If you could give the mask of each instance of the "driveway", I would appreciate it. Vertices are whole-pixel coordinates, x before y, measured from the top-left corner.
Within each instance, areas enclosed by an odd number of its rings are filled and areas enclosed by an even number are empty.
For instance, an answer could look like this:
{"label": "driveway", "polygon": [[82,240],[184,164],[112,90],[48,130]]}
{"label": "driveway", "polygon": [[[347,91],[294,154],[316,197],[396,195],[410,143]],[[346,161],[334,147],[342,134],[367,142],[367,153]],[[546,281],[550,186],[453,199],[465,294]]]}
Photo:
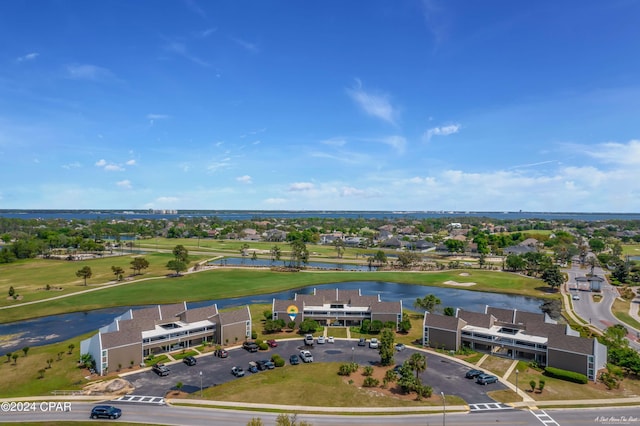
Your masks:
{"label": "driveway", "polygon": [[[291,354],[298,354],[300,350],[306,349],[301,338],[296,340],[279,341],[279,346],[266,352],[250,353],[240,348],[229,351],[229,357],[224,359],[215,357],[210,353],[197,358],[198,362],[196,366],[188,366],[181,362],[169,365],[171,371],[168,376],[160,377],[151,371],[146,371],[130,374],[125,377],[136,387],[135,395],[163,396],[179,382],[183,384],[182,390],[190,393],[199,392],[201,380],[203,388],[225,383],[236,379],[230,372],[232,366],[240,366],[246,370],[250,361],[270,358],[273,353],[279,353],[287,362]],[[486,395],[487,391],[506,389],[500,382],[486,386],[479,385],[463,376],[468,368],[447,358],[423,352],[427,359],[427,370],[421,374],[422,382],[431,386],[435,394],[443,393],[462,397],[468,404],[495,402]],[[356,341],[336,340],[334,344],[315,345],[311,350],[315,362],[356,362],[361,365],[373,365],[381,360],[377,350],[358,346]],[[398,365],[408,359],[417,350],[407,347],[404,351],[395,353],[395,360]],[[256,374],[271,374],[268,370]]]}

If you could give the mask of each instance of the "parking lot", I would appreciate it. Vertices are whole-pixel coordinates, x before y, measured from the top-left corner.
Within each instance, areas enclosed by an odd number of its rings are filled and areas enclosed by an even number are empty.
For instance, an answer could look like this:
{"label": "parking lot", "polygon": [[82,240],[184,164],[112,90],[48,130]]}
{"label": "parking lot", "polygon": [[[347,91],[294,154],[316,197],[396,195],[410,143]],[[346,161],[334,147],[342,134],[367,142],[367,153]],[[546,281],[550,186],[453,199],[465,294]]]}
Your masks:
{"label": "parking lot", "polygon": [[[311,348],[304,346],[302,336],[298,339],[281,341],[277,347],[264,352],[250,353],[241,348],[230,350],[228,358],[218,358],[210,354],[197,357],[197,366],[188,366],[182,362],[168,365],[171,371],[168,376],[161,377],[149,370],[131,374],[124,377],[136,387],[136,395],[163,396],[179,382],[183,383],[182,391],[199,393],[202,379],[202,388],[218,385],[233,380],[239,380],[231,374],[231,368],[238,365],[247,371],[250,361],[268,359],[275,353],[279,354],[288,362],[290,354],[298,354],[303,349],[310,349],[314,358],[314,362],[356,362],[361,365],[375,365],[380,359],[378,351],[367,346],[357,346],[357,341],[337,340],[332,344],[315,345]],[[487,391],[505,389],[504,385],[499,382],[485,386],[479,385],[473,381],[464,377],[468,368],[447,358],[424,352],[427,358],[427,370],[421,374],[422,382],[432,386],[434,393],[443,392],[448,395],[457,395],[469,403],[494,402],[486,395]],[[396,364],[400,364],[411,356],[415,350],[408,347],[404,350],[395,354]],[[262,371],[255,374],[269,374],[269,371]],[[301,362],[300,368],[304,368]]]}

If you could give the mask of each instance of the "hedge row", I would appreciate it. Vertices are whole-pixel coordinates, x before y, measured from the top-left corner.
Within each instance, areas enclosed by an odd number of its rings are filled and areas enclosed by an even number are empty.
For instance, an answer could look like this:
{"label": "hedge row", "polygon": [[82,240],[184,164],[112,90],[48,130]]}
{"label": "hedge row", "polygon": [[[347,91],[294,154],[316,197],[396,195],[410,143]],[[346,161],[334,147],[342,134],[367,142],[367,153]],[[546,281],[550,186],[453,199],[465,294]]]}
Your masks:
{"label": "hedge row", "polygon": [[545,367],[545,374],[551,377],[576,383],[583,384],[588,383],[588,379],[586,375],[578,373],[557,368],[549,367]]}

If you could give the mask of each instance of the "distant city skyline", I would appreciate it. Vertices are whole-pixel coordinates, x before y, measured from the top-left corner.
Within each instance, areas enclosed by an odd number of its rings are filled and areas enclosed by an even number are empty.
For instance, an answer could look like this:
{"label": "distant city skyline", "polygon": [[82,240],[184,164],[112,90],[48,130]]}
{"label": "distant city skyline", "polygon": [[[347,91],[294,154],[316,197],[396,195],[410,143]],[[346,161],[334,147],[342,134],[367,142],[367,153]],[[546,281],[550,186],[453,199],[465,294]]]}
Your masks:
{"label": "distant city skyline", "polygon": [[617,0],[606,2],[549,2],[406,0],[296,2],[289,0],[214,2],[194,0],[88,2],[43,0],[34,5],[29,2],[0,2],[0,64],[0,209],[311,210],[601,212],[640,212],[640,77],[637,72],[640,64],[640,3]]}

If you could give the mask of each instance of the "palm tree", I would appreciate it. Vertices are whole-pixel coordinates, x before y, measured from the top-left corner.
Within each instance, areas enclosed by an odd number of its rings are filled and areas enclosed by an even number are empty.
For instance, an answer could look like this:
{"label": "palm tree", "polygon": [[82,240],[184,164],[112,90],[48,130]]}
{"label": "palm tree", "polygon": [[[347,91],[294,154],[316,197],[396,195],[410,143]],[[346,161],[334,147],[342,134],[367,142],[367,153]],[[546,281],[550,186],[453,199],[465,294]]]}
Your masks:
{"label": "palm tree", "polygon": [[419,374],[425,371],[427,367],[427,363],[426,359],[424,355],[416,352],[412,354],[412,355],[408,361],[411,368],[413,370],[416,372],[416,378],[419,382]]}

